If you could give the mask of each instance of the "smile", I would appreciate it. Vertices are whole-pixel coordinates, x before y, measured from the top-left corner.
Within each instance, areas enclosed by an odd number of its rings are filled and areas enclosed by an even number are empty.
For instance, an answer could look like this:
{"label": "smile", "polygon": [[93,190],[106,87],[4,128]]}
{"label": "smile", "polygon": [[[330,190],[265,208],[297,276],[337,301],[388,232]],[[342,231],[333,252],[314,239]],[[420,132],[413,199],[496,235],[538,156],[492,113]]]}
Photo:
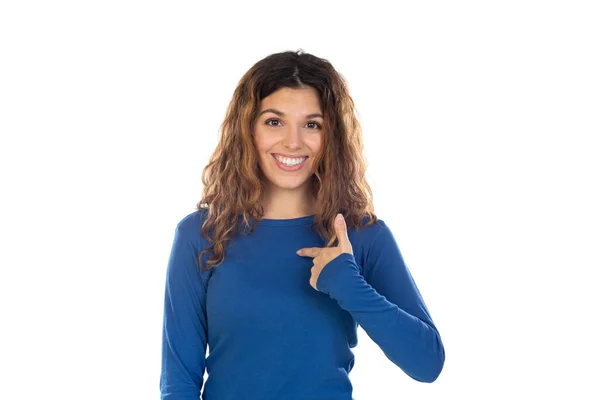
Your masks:
{"label": "smile", "polygon": [[277,155],[272,154],[276,164],[279,168],[285,171],[290,172],[294,172],[300,170],[304,166],[305,162],[308,158],[307,156],[292,158],[288,157],[284,157]]}

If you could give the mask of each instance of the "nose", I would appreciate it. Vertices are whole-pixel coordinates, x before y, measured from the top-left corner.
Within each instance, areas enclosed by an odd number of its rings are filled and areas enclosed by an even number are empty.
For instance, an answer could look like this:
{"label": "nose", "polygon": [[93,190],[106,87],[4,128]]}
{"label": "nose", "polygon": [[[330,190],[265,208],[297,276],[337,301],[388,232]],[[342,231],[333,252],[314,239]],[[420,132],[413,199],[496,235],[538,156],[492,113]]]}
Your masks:
{"label": "nose", "polygon": [[286,148],[291,149],[297,149],[301,147],[301,131],[299,127],[291,126],[286,129],[282,143]]}

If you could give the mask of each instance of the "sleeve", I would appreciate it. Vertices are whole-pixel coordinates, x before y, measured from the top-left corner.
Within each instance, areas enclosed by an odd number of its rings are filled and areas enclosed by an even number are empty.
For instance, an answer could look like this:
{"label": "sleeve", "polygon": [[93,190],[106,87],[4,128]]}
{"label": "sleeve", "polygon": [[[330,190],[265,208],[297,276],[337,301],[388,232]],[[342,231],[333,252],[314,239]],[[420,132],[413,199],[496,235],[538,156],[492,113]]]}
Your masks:
{"label": "sleeve", "polygon": [[403,259],[399,248],[391,231],[383,221],[379,220],[379,228],[365,258],[365,277],[361,275],[353,255],[344,253],[332,260],[321,272],[317,282],[318,290],[325,293],[338,302],[339,306],[349,312],[370,337],[382,350],[386,357],[417,382],[434,382],[441,372],[445,361],[445,352],[440,335],[431,318],[419,291]]}
{"label": "sleeve", "polygon": [[192,235],[187,235],[180,222],[176,228],[167,268],[164,306],[162,340],[162,357],[160,381],[161,400],[198,400],[203,383],[207,342],[207,324],[205,302],[205,294],[206,290],[199,267],[196,260],[196,247]]}

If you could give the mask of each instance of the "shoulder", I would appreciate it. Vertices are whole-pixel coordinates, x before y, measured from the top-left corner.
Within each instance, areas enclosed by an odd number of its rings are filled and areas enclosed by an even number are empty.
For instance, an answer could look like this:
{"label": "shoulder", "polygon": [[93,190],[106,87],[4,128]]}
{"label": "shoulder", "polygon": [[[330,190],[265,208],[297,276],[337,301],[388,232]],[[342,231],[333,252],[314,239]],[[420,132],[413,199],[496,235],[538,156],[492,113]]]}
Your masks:
{"label": "shoulder", "polygon": [[[396,240],[392,231],[386,222],[378,217],[376,222],[368,226],[361,224],[362,228],[354,229],[349,229],[349,238],[353,244],[353,247],[358,250],[357,254],[359,261],[366,265],[372,263],[378,259],[382,252],[388,252],[388,250],[397,248]],[[362,221],[364,222],[368,221],[368,217]]]}
{"label": "shoulder", "polygon": [[199,209],[187,214],[178,222],[177,227],[178,229],[185,230],[194,229],[198,227],[201,227],[206,217],[207,213],[207,209]]}
{"label": "shoulder", "polygon": [[364,255],[368,254],[371,247],[376,240],[375,240],[384,223],[381,219],[377,218],[375,222],[368,225],[369,219],[368,217],[363,217],[358,227],[348,227],[348,236],[353,246],[354,250],[358,250],[358,254]]}
{"label": "shoulder", "polygon": [[196,242],[205,240],[201,233],[202,226],[207,216],[208,210],[206,209],[199,209],[187,214],[182,218],[178,222],[176,226],[176,231],[178,235],[185,236],[186,238]]}
{"label": "shoulder", "polygon": [[349,235],[354,236],[357,242],[367,245],[373,241],[383,227],[388,227],[383,220],[378,217],[375,222],[368,225],[369,219],[366,215],[362,219],[359,227],[353,227],[348,229]]}
{"label": "shoulder", "polygon": [[[175,232],[176,240],[190,245],[189,249],[192,249],[195,257],[199,255],[201,251],[211,246],[202,234],[202,226],[207,216],[208,210],[206,209],[200,209],[187,214],[177,222]],[[201,270],[196,259],[196,264],[197,268],[195,270],[206,288],[209,279],[212,274],[212,270],[208,271]],[[208,254],[206,253],[202,255],[202,262],[206,265]]]}

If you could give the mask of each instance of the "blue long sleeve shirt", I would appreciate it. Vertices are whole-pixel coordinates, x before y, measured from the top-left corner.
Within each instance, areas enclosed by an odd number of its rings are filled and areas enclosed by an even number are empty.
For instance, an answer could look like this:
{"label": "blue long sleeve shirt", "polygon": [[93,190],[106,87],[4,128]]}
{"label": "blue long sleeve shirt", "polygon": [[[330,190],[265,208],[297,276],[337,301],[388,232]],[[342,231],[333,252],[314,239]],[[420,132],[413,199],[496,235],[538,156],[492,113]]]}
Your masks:
{"label": "blue long sleeve shirt", "polygon": [[[357,345],[357,325],[361,327],[380,348],[388,359],[417,381],[433,382],[444,366],[445,354],[441,338],[388,226],[381,219],[374,225],[359,230],[347,228],[354,255],[343,253],[328,263],[320,273],[316,291],[309,283],[312,258],[297,255],[296,250],[306,247],[322,247],[326,244],[310,229],[315,216],[282,220],[262,219],[252,234],[239,234],[229,244],[222,265],[203,272],[196,261],[197,254],[209,245],[200,231],[206,210],[198,210],[184,217],[177,225],[167,268],[164,310],[160,388],[162,400],[198,400],[202,392],[202,400],[352,400],[352,385],[348,375],[354,364],[353,348]],[[209,375],[204,383],[205,370]]]}

